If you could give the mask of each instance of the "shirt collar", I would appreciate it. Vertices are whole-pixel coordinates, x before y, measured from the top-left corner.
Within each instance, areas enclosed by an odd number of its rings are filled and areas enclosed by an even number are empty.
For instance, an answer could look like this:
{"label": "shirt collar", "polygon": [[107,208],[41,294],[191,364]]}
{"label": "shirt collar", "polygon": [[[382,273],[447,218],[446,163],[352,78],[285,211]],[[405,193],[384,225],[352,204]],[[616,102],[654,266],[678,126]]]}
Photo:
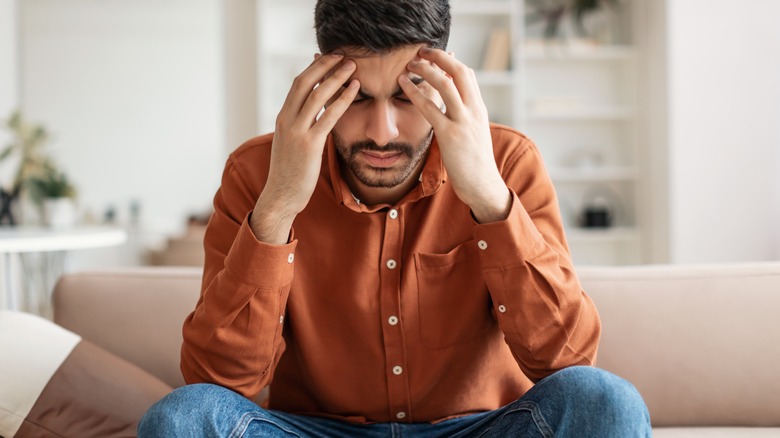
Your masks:
{"label": "shirt collar", "polygon": [[[324,154],[324,160],[327,165],[327,172],[324,176],[329,179],[337,202],[354,211],[370,213],[391,206],[386,204],[367,206],[361,202],[355,197],[342,177],[337,154],[332,134],[328,134]],[[432,195],[437,192],[446,181],[447,177],[441,157],[437,139],[434,134],[428,155],[417,185],[399,201],[398,205],[409,202],[413,202]]]}

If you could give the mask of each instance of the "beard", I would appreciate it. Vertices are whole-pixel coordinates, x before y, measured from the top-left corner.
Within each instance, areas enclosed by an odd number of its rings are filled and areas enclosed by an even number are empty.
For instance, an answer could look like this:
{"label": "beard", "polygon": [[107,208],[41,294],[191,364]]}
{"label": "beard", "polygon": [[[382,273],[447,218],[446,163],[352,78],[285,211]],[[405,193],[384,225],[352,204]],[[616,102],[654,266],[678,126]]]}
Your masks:
{"label": "beard", "polygon": [[[348,145],[337,135],[333,133],[334,144],[341,163],[365,186],[375,188],[392,188],[397,186],[408,179],[419,164],[426,156],[433,138],[433,129],[416,145],[403,142],[392,142],[380,147],[372,140],[359,141]],[[357,159],[361,151],[373,151],[387,153],[402,153],[401,162],[391,167],[375,167],[361,162]]]}

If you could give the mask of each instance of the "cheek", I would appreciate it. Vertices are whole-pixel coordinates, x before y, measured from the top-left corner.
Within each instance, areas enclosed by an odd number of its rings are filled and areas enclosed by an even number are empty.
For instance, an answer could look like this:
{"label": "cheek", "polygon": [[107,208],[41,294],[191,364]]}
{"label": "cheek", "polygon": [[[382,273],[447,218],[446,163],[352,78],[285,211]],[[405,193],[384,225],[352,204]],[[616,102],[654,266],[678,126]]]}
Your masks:
{"label": "cheek", "polygon": [[360,111],[356,111],[354,107],[349,107],[343,115],[339,119],[334,126],[332,130],[338,136],[346,141],[352,141],[360,136],[359,131],[362,120],[360,117]]}
{"label": "cheek", "polygon": [[[419,109],[412,104],[403,104],[396,107],[396,119],[400,129],[406,128],[419,130],[421,129],[426,130],[431,128],[431,125]],[[435,99],[433,103],[440,104]]]}

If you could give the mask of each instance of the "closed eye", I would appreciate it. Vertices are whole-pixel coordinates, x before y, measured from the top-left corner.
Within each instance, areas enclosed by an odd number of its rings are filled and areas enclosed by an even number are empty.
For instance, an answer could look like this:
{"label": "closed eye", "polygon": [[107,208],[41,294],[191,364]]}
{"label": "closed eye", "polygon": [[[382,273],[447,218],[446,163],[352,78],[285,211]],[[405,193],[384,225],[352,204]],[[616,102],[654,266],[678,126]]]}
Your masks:
{"label": "closed eye", "polygon": [[[360,89],[357,94],[355,98],[350,105],[360,105],[374,98],[373,96],[362,89]],[[399,86],[392,95],[393,99],[402,104],[412,104],[412,101],[406,96]],[[416,86],[425,81],[420,77],[411,78],[412,81]],[[346,83],[342,86],[345,88],[349,85]]]}

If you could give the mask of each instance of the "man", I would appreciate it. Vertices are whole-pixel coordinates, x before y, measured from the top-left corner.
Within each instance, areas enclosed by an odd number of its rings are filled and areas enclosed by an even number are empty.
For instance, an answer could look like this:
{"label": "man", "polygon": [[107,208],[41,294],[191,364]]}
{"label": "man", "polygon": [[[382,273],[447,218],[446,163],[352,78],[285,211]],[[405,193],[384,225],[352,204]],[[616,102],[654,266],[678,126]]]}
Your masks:
{"label": "man", "polygon": [[[650,436],[647,412],[639,394],[628,382],[592,367],[595,357],[601,328],[597,312],[575,276],[564,237],[555,194],[537,148],[521,134],[504,126],[490,125],[473,71],[445,51],[451,19],[447,0],[319,0],[315,10],[315,28],[321,53],[295,80],[277,119],[275,133],[249,140],[229,157],[205,239],[206,259],[201,297],[183,329],[182,370],[188,385],[173,392],[149,411],[139,427],[140,436]],[[267,410],[249,401],[269,384]]]}

